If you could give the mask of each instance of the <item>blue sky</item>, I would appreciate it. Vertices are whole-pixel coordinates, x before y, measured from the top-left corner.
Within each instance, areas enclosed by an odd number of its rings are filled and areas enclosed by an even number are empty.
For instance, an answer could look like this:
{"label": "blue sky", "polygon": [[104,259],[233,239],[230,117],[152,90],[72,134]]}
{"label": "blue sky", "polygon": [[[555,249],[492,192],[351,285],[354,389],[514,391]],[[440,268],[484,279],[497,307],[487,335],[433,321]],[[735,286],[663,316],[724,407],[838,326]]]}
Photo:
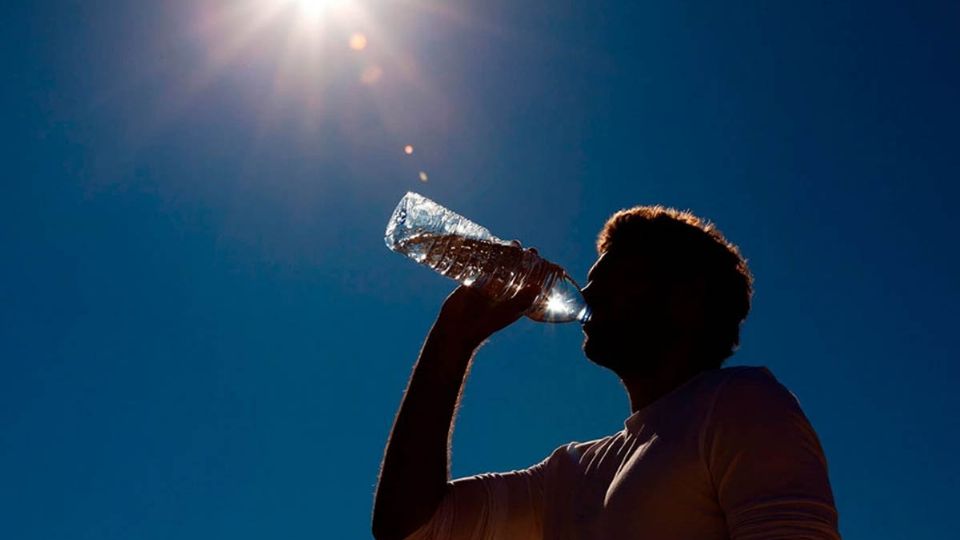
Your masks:
{"label": "blue sky", "polygon": [[[953,208],[959,175],[960,7],[950,2],[778,2],[774,3],[362,1],[305,14],[296,1],[178,1],[168,2],[9,2],[0,7],[4,165],[0,194],[0,515],[0,536],[20,539],[365,538],[381,451],[420,343],[452,283],[384,249],[382,230],[396,201],[409,189],[421,192],[508,238],[519,238],[582,279],[594,259],[594,235],[609,213],[633,204],[658,203],[687,208],[714,221],[746,254],[756,278],[755,304],[733,364],[766,365],[797,395],[825,445],[845,538],[948,538],[960,535],[952,513],[960,480],[956,348],[960,271]],[[629,405],[615,378],[584,360],[577,326],[520,322],[494,338],[479,354],[466,391],[454,443],[454,475],[526,467],[566,442],[600,437],[621,428]],[[368,38],[362,51],[348,46],[354,32]]]}

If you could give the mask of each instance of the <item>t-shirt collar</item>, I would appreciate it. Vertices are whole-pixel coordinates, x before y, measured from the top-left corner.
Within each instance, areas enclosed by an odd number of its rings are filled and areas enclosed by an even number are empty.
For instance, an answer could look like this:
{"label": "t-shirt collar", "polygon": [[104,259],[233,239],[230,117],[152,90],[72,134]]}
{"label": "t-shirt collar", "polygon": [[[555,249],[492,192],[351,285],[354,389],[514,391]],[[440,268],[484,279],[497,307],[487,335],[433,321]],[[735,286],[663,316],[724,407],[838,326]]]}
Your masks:
{"label": "t-shirt collar", "polygon": [[643,427],[646,419],[654,411],[664,403],[691,387],[693,382],[703,377],[708,374],[719,370],[720,368],[701,371],[685,381],[672,390],[641,409],[635,412],[624,421],[625,430],[631,433],[638,433]]}

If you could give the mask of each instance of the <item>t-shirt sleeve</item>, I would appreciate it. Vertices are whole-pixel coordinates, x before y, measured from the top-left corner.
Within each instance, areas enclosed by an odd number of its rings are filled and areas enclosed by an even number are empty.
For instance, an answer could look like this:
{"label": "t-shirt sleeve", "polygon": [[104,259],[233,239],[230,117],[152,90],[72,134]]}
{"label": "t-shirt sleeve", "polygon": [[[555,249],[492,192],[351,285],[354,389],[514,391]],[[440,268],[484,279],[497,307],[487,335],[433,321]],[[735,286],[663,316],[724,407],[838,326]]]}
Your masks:
{"label": "t-shirt sleeve", "polygon": [[741,540],[783,538],[838,539],[837,514],[828,478],[826,460],[817,436],[794,396],[765,369],[750,369],[733,374],[720,389],[703,432],[703,448],[712,480],[717,490],[720,505],[725,513],[731,540]]}
{"label": "t-shirt sleeve", "polygon": [[548,459],[527,469],[502,473],[483,474],[455,480],[450,485],[446,495],[431,519],[406,540],[478,540],[542,538],[543,490],[544,475]]}

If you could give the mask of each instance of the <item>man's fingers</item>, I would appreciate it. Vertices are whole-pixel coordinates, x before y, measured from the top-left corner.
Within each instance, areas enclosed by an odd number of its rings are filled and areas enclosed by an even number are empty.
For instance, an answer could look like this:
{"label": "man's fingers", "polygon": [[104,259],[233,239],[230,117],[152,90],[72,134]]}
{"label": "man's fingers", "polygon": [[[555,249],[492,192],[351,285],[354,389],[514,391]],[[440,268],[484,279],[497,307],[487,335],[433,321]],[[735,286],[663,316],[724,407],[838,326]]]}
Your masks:
{"label": "man's fingers", "polygon": [[528,284],[519,289],[510,299],[509,302],[512,307],[519,309],[519,311],[524,312],[530,308],[540,293],[540,288],[538,285]]}

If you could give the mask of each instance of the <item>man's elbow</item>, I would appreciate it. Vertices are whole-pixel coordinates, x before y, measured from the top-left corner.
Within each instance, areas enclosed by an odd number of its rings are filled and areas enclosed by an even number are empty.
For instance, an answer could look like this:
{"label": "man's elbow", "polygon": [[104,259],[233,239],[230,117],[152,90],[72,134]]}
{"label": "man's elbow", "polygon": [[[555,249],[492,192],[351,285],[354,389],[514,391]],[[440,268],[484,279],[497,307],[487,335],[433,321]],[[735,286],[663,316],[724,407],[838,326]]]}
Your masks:
{"label": "man's elbow", "polygon": [[406,538],[417,529],[411,527],[409,516],[404,516],[397,513],[386,512],[380,507],[374,509],[372,521],[372,531],[373,537],[377,540],[402,540]]}
{"label": "man's elbow", "polygon": [[377,540],[391,540],[402,537],[396,534],[395,527],[390,524],[384,515],[383,511],[379,509],[379,504],[374,509],[372,520],[372,536]]}
{"label": "man's elbow", "polygon": [[411,532],[404,532],[394,523],[390,523],[376,517],[375,514],[372,524],[372,535],[375,540],[403,540],[408,537]]}
{"label": "man's elbow", "polygon": [[417,490],[408,490],[401,492],[397,490],[378,490],[374,505],[372,520],[372,532],[375,540],[402,540],[408,537],[427,524],[441,505],[445,497],[449,484],[444,484],[443,488],[427,495]]}
{"label": "man's elbow", "polygon": [[375,520],[372,525],[372,535],[375,540],[399,540],[404,537],[393,533],[387,528],[380,524]]}

